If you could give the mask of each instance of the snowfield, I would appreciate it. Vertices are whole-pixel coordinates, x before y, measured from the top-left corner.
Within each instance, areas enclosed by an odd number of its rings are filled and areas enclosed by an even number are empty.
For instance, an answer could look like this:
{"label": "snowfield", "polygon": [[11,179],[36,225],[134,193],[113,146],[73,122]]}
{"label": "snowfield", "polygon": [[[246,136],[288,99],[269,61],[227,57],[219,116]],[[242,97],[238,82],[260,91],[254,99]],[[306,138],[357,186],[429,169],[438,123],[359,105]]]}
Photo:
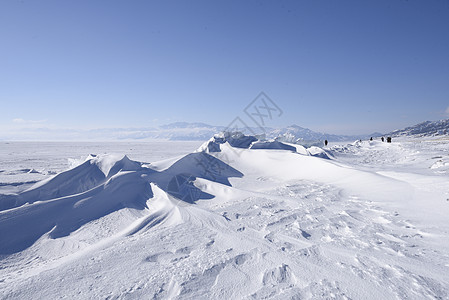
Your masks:
{"label": "snowfield", "polygon": [[152,299],[449,299],[449,138],[414,139],[410,138],[393,139],[393,143],[366,141],[330,146],[324,149],[277,142],[260,142],[250,136],[216,136],[201,146],[192,142],[117,143],[91,144],[59,143],[2,143],[0,157],[0,298],[5,299]]}

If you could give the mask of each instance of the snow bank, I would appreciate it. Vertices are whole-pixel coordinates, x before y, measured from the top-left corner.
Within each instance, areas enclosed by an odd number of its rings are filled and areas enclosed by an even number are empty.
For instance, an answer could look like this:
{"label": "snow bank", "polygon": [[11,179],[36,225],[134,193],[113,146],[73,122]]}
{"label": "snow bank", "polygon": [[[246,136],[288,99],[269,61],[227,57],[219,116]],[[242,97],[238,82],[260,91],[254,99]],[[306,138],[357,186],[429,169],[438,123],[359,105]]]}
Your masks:
{"label": "snow bank", "polygon": [[258,149],[285,150],[295,152],[302,155],[306,155],[329,159],[329,156],[326,151],[316,146],[311,146],[307,148],[301,145],[282,142],[278,140],[262,140],[255,136],[247,136],[239,132],[230,133],[226,131],[225,133],[217,134],[198,148],[196,152],[203,152],[210,153],[221,152],[224,144],[235,148],[244,149]]}
{"label": "snow bank", "polygon": [[210,199],[214,196],[201,191],[194,184],[196,178],[201,178],[230,186],[228,177],[241,177],[243,174],[216,158],[206,153],[200,152],[187,155],[176,161],[165,170],[158,171],[142,166],[142,163],[132,161],[126,156],[120,159],[114,158],[108,155],[102,156],[91,156],[81,165],[59,174],[48,180],[41,182],[30,189],[18,195],[8,195],[0,199],[2,206],[0,213],[0,254],[9,254],[24,250],[31,245],[43,235],[48,233],[50,238],[58,238],[66,236],[77,230],[84,225],[121,209],[130,209],[139,210],[148,209],[147,200],[153,197],[153,190],[155,185],[170,195],[184,202],[193,203],[200,199]]}

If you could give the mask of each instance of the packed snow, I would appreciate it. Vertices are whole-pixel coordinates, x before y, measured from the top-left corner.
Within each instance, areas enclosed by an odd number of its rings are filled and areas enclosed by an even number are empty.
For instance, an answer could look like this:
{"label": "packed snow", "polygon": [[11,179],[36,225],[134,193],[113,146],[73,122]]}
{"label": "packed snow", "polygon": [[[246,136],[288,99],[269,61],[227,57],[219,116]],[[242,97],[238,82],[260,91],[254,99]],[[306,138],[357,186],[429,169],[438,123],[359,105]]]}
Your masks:
{"label": "packed snow", "polygon": [[0,157],[0,297],[6,299],[62,298],[129,299],[376,299],[447,299],[449,294],[449,139],[443,137],[423,139],[403,138],[387,143],[379,140],[329,145],[325,148],[296,145],[277,140],[263,141],[240,134],[215,136],[203,144],[184,142],[78,144],[72,143],[2,143]]}

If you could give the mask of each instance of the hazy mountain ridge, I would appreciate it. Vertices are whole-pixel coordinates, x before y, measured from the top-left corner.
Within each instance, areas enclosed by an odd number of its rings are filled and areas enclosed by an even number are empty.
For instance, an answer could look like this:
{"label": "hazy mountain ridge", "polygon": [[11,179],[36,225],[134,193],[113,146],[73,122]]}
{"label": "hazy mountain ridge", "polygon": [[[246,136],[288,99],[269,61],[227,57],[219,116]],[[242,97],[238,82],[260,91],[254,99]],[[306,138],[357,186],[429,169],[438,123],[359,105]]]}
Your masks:
{"label": "hazy mountain ridge", "polygon": [[[346,141],[366,138],[370,135],[340,135],[317,132],[294,124],[287,127],[281,128],[273,128],[267,127],[262,130],[259,128],[254,128],[242,129],[242,132],[246,133],[265,134],[266,138],[271,139],[276,139],[288,142],[313,141],[322,141],[326,140],[333,141]],[[158,127],[160,128],[155,135],[152,134],[156,132],[149,132],[145,135],[148,137],[161,138],[172,140],[199,140],[208,139],[215,134],[227,130],[227,127],[221,126],[217,126],[201,123],[176,122]],[[375,134],[374,136],[382,135],[380,134]]]}
{"label": "hazy mountain ridge", "polygon": [[388,134],[394,137],[402,136],[423,137],[441,136],[445,135],[449,135],[449,119],[443,119],[445,120],[433,121],[427,121],[411,126],[407,127],[403,129],[395,130]]}
{"label": "hazy mountain ridge", "polygon": [[323,133],[314,131],[307,128],[303,128],[295,124],[284,128],[274,129],[267,133],[267,138],[274,138],[283,141],[288,142],[313,141],[322,141],[326,140],[331,141],[348,141],[360,139],[365,139],[371,136],[378,136],[382,134],[377,133],[370,135],[342,135]]}
{"label": "hazy mountain ridge", "polygon": [[[289,126],[281,128],[276,128],[266,127],[262,130],[261,128],[250,128],[240,129],[246,134],[264,134],[267,139],[276,139],[282,141],[294,143],[304,141],[322,141],[326,140],[331,141],[348,141],[368,138],[371,136],[379,136],[383,134],[379,133],[375,133],[370,135],[343,135],[331,134],[319,132],[293,124]],[[159,127],[162,129],[157,136],[157,138],[166,138],[172,140],[197,140],[208,139],[215,134],[224,131],[228,130],[228,128],[221,126],[215,126],[202,123],[197,123],[177,122]]]}
{"label": "hazy mountain ridge", "polygon": [[[34,128],[22,128],[6,134],[0,135],[0,140],[101,140],[105,141],[112,140],[137,140],[154,139],[177,140],[207,140],[215,134],[228,130],[228,127],[222,126],[218,126],[197,122],[192,123],[186,122],[177,122],[155,127],[115,128],[102,128],[86,130],[68,129]],[[238,129],[247,134],[263,134],[270,139],[277,139],[290,142],[307,141],[323,141],[326,139],[330,141],[345,141],[368,137],[366,136],[355,136],[328,134],[315,131],[295,125],[282,128],[274,128],[266,127],[262,129],[253,127]]]}
{"label": "hazy mountain ridge", "polygon": [[[23,128],[0,135],[0,140],[71,140],[93,140],[97,141],[132,140],[153,140],[151,139],[193,141],[207,140],[216,134],[227,130],[226,126],[217,126],[199,122],[176,122],[156,127],[112,128],[102,128],[86,130],[76,129],[29,128]],[[375,133],[363,135],[345,135],[331,134],[319,132],[293,124],[289,126],[281,128],[242,128],[241,131],[246,134],[264,134],[267,139],[276,139],[279,141],[294,143],[309,142],[320,142],[326,140],[333,142],[339,142],[369,139],[371,137],[378,137],[384,135],[381,133]],[[402,129],[394,131],[384,136],[436,136],[449,134],[449,119],[437,121],[428,121]]]}

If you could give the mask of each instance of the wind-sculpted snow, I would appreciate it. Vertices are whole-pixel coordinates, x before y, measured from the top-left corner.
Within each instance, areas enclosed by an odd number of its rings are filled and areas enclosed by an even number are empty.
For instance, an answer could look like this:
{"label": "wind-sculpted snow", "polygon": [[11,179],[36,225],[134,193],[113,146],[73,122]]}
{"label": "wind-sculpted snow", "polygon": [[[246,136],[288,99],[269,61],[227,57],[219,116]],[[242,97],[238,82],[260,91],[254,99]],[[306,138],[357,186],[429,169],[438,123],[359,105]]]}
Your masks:
{"label": "wind-sculpted snow", "polygon": [[139,210],[148,208],[147,201],[152,198],[153,193],[149,183],[154,183],[161,188],[178,199],[192,204],[199,199],[211,199],[213,195],[200,191],[193,183],[198,177],[226,185],[230,185],[228,177],[241,177],[243,174],[219,160],[203,152],[188,154],[177,161],[167,169],[162,171],[156,171],[148,167],[143,167],[141,163],[132,161],[126,156],[119,160],[114,160],[109,156],[100,157],[90,156],[87,161],[79,166],[55,176],[49,180],[39,183],[33,188],[18,195],[8,195],[6,199],[7,203],[2,205],[4,209],[0,214],[0,254],[8,254],[24,250],[46,233],[52,238],[59,238],[68,235],[85,224],[121,209],[128,208]]}
{"label": "wind-sculpted snow", "polygon": [[22,205],[26,203],[33,203],[36,201],[43,201],[67,196],[85,192],[103,183],[109,178],[121,171],[136,171],[141,169],[141,164],[137,162],[132,161],[126,156],[119,160],[108,155],[103,156],[101,159],[94,155],[90,155],[86,161],[80,165],[70,170],[56,175],[52,178],[38,183],[26,191],[18,195],[0,195],[0,210],[4,210]]}
{"label": "wind-sculpted snow", "polygon": [[225,145],[228,145],[234,148],[241,149],[277,150],[285,150],[295,152],[299,154],[319,157],[322,158],[330,158],[325,151],[317,146],[313,146],[306,148],[299,144],[293,144],[281,142],[278,140],[272,140],[260,139],[255,136],[248,136],[238,132],[222,132],[224,133],[217,134],[199,148],[198,151],[210,153],[221,152],[221,148]]}
{"label": "wind-sculpted snow", "polygon": [[257,142],[251,145],[251,149],[272,149],[287,150],[291,151],[296,152],[296,148],[292,146],[282,143],[278,141],[274,141],[270,142],[264,141],[266,142]]}
{"label": "wind-sculpted snow", "polygon": [[246,149],[250,148],[252,144],[258,140],[257,137],[244,135],[243,133],[237,132],[222,132],[224,133],[217,134],[212,138],[204,145],[202,147],[202,151],[215,152],[220,152],[221,150],[220,145],[227,143],[232,147]]}
{"label": "wind-sculpted snow", "polygon": [[[143,164],[126,158],[118,159],[108,155],[92,156],[79,166],[55,176],[14,197],[21,197],[16,206],[0,212],[0,285],[0,294],[5,298],[23,299],[42,298],[150,299],[445,299],[449,297],[448,174],[449,155],[447,140],[433,140],[420,143],[406,140],[383,143],[379,141],[365,141],[323,149],[276,141],[261,141],[252,137],[219,135],[204,143],[196,152],[176,158]],[[39,199],[31,196],[41,194],[49,199]],[[96,178],[89,181],[80,173]],[[83,187],[70,187],[84,181]]]}
{"label": "wind-sculpted snow", "polygon": [[111,178],[106,182],[86,192],[45,201],[41,201],[6,211],[0,213],[0,254],[7,254],[20,251],[30,246],[45,233],[49,233],[49,238],[59,238],[68,235],[90,221],[98,219],[114,211],[124,208],[145,209],[146,201],[152,197],[152,192],[148,181],[141,177],[142,172],[120,174]]}
{"label": "wind-sculpted snow", "polygon": [[18,195],[12,195],[0,196],[0,209],[3,210],[15,207],[20,206],[26,203],[32,203],[39,200],[39,201],[62,197],[83,192],[88,190],[104,182],[106,177],[96,164],[89,160],[74,169],[59,174],[48,180],[39,183],[34,187]]}

